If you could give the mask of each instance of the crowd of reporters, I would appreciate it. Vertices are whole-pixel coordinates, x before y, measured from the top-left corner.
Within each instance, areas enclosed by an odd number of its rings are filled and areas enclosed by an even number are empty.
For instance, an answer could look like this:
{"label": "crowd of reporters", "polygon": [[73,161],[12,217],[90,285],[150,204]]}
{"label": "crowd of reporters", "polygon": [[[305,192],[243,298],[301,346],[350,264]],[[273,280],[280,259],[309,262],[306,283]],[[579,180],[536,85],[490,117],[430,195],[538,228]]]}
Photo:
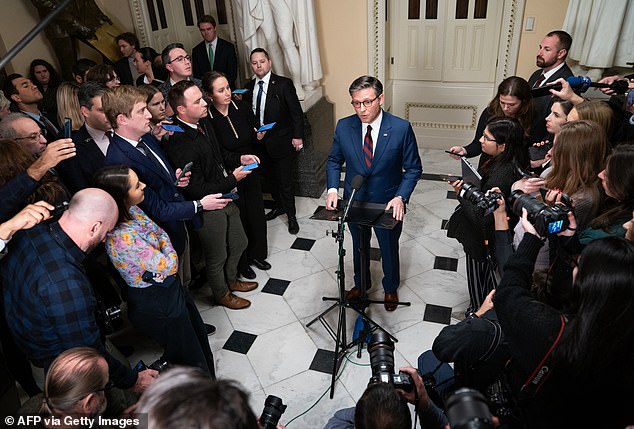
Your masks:
{"label": "crowd of reporters", "polygon": [[[393,366],[376,369],[390,357],[374,351],[371,383],[354,409],[340,410],[326,426],[330,428],[412,427],[407,402],[414,404],[424,428],[442,427],[451,421],[454,427],[469,427],[472,417],[516,427],[623,427],[633,423],[634,376],[629,366],[634,353],[634,287],[634,246],[631,241],[634,229],[634,147],[627,142],[632,135],[631,115],[617,96],[611,102],[581,99],[564,79],[556,80],[560,87],[549,92],[545,117],[534,107],[530,83],[515,75],[500,83],[496,96],[482,113],[474,139],[468,146],[449,149],[456,156],[480,156],[477,170],[482,179],[477,185],[459,180],[452,183],[460,204],[448,223],[448,234],[462,243],[466,256],[470,303],[463,322],[444,328],[432,345],[437,365],[402,368],[397,376]],[[79,144],[57,136],[62,118],[72,117],[76,132],[86,120],[95,129],[92,100],[119,83],[114,66],[78,63],[74,70],[81,87],[61,81],[47,61],[34,61],[30,69],[42,98],[17,89],[23,78],[10,75],[7,93],[17,111],[28,112],[37,105],[38,114],[13,113],[0,120],[0,192],[2,199],[0,237],[3,249],[16,232],[60,216],[66,202],[95,171],[88,169],[81,178],[70,178],[80,167],[70,168]],[[101,170],[95,183],[108,192],[121,211],[107,245],[114,254],[118,235],[130,234],[123,224],[140,225],[156,237],[158,274],[147,282],[177,284],[178,322],[184,327],[176,334],[187,346],[164,342],[166,353],[173,357],[193,346],[196,351],[174,360],[193,368],[174,369],[154,383],[155,371],[141,385],[131,384],[137,392],[146,391],[138,404],[122,415],[148,414],[150,427],[176,427],[189,419],[211,427],[258,428],[258,421],[249,406],[246,393],[230,382],[214,380],[213,360],[200,317],[177,276],[179,258],[165,232],[134,207],[143,200],[143,186],[131,168]],[[4,327],[3,353],[17,353],[11,369],[29,395],[38,395],[41,415],[97,415],[106,409],[112,360],[104,358],[104,348],[71,348],[44,365],[48,370],[42,394],[19,360],[20,355]],[[139,49],[139,82],[150,83],[144,88],[153,134],[164,137],[160,125],[166,118],[164,96],[156,87],[167,77],[156,64],[156,51]],[[219,135],[241,132],[227,128],[221,110],[237,123],[251,120],[241,102],[227,107],[215,93],[229,88],[227,78],[211,73],[203,83],[206,94],[212,101],[213,123]],[[265,222],[260,215],[243,218],[253,243],[252,258],[265,259]],[[454,413],[461,404],[486,401],[496,417]],[[143,313],[137,328],[160,340],[161,322]],[[143,311],[139,291],[133,289],[123,294],[131,304],[131,321]],[[251,199],[262,202],[256,175],[237,186],[243,196],[256,189]],[[105,275],[121,282],[110,265],[86,271],[92,279]],[[231,148],[237,156],[248,154],[250,139],[244,145]],[[274,405],[263,411],[279,418],[284,409]],[[439,367],[454,375],[438,384]],[[126,284],[139,280],[120,269]],[[104,123],[99,127],[104,140],[111,128]],[[448,397],[461,386],[476,389]],[[379,335],[373,342],[394,346]],[[40,80],[42,68],[47,69],[50,78]],[[453,371],[442,365],[452,361]]]}

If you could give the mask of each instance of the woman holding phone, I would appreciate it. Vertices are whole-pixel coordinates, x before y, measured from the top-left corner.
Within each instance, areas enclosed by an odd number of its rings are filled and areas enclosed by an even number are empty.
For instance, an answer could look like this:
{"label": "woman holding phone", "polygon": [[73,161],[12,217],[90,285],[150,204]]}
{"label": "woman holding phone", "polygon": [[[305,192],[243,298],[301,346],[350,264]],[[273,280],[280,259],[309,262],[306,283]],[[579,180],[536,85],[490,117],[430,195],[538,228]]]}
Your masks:
{"label": "woman holding phone", "polygon": [[166,232],[150,219],[137,205],[143,201],[145,185],[133,170],[123,164],[101,168],[94,177],[94,185],[109,193],[115,201],[119,210],[119,219],[117,225],[106,237],[106,247],[109,258],[128,285],[128,316],[134,327],[157,341],[164,349],[164,357],[169,363],[199,367],[214,377],[214,357],[209,346],[206,329],[194,302],[182,285],[178,274],[178,257]]}
{"label": "woman holding phone", "polygon": [[[220,72],[213,71],[205,74],[202,80],[203,89],[212,102],[209,106],[209,115],[220,144],[227,150],[241,155],[248,154],[258,154],[258,141],[263,137],[264,133],[257,133],[256,126],[256,120],[249,105],[241,101],[232,100],[232,92],[226,76]],[[255,274],[249,265],[253,265],[262,271],[272,268],[266,260],[268,252],[266,221],[264,217],[264,207],[261,189],[260,177],[256,167],[249,176],[238,183],[238,192],[241,198],[236,201],[240,209],[241,220],[249,242],[247,249],[239,264],[239,271],[246,278],[254,278]]]}

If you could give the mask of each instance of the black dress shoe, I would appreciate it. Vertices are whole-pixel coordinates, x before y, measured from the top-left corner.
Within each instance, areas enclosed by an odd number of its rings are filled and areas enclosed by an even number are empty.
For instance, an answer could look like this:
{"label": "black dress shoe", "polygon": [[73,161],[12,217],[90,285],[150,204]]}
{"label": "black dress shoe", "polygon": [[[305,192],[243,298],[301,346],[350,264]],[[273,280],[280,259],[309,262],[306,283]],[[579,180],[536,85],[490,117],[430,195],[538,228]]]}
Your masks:
{"label": "black dress shoe", "polygon": [[250,259],[249,263],[257,268],[261,270],[267,270],[271,269],[271,265],[266,260],[262,260],[255,258],[251,259]]}
{"label": "black dress shoe", "polygon": [[294,217],[289,217],[288,220],[288,230],[290,234],[297,234],[299,231],[299,226],[296,218]]}
{"label": "black dress shoe", "polygon": [[243,278],[251,280],[256,278],[256,274],[253,269],[249,266],[247,264],[247,266],[240,270],[240,273]]}
{"label": "black dress shoe", "polygon": [[216,328],[215,326],[210,324],[204,323],[206,330],[208,336],[215,334],[216,330]]}
{"label": "black dress shoe", "polygon": [[265,214],[265,220],[268,221],[272,220],[279,216],[280,215],[285,213],[285,210],[279,208],[275,208]]}

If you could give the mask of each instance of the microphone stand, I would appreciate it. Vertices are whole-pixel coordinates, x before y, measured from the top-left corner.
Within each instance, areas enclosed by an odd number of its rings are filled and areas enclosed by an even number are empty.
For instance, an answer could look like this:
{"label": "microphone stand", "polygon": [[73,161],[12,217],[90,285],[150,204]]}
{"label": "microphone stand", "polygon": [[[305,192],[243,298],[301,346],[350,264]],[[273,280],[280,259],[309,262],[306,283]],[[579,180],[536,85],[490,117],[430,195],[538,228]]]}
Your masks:
{"label": "microphone stand", "polygon": [[[336,271],[339,289],[339,297],[322,297],[322,301],[335,301],[332,305],[306,324],[308,328],[317,321],[321,322],[329,334],[335,341],[335,345],[330,390],[330,398],[334,398],[334,390],[337,374],[347,350],[358,344],[360,349],[366,335],[374,330],[379,329],[391,338],[396,343],[397,339],[364,313],[368,303],[376,302],[365,299],[361,302],[355,299],[353,303],[346,298],[345,280],[344,259],[346,252],[344,245],[345,222],[350,208],[359,185],[353,189],[344,211],[343,216],[339,219],[337,231],[329,231],[332,236],[338,244],[338,266]],[[346,331],[347,326],[346,319],[346,308],[350,308],[359,314],[364,322],[364,328],[356,340],[348,343]],[[338,307],[338,320],[336,332],[325,319],[326,314]],[[408,303],[401,303],[408,306]],[[381,303],[385,301],[375,301]]]}

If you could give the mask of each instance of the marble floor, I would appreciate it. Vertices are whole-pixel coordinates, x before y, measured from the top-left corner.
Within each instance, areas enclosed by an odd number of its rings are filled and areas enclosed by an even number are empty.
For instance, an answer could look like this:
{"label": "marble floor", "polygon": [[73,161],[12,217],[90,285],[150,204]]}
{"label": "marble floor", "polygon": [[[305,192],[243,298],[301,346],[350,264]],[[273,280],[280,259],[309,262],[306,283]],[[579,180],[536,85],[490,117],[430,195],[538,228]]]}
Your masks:
{"label": "marble floor", "polygon": [[[250,394],[251,405],[256,415],[261,412],[267,395],[279,396],[288,407],[280,421],[289,428],[321,428],[337,409],[353,406],[364,390],[371,375],[369,356],[365,349],[357,359],[356,348],[351,349],[343,363],[335,385],[334,398],[329,399],[334,341],[322,323],[306,324],[332,304],[321,300],[322,296],[336,296],[338,292],[336,276],[337,258],[337,242],[326,232],[337,227],[335,222],[311,220],[310,217],[325,200],[298,197],[296,201],[300,230],[296,237],[288,233],[285,215],[268,222],[269,258],[272,267],[268,272],[255,269],[260,288],[243,295],[253,302],[249,309],[236,311],[209,305],[204,298],[210,293],[206,286],[193,292],[203,319],[217,327],[217,332],[209,338],[216,362],[216,372],[219,377],[237,380]],[[399,299],[411,302],[410,307],[399,307],[395,312],[387,313],[381,305],[371,305],[367,311],[369,316],[399,340],[395,345],[395,366],[416,365],[418,356],[430,347],[436,335],[446,324],[458,322],[451,316],[465,311],[468,301],[465,268],[465,256],[459,243],[446,237],[444,225],[457,204],[452,188],[433,174],[460,174],[460,164],[440,150],[421,150],[424,173],[411,198],[400,241],[401,279]],[[148,364],[161,355],[157,346],[137,338],[134,343],[136,351],[129,359],[133,366],[141,358]],[[347,252],[345,267],[347,290],[351,287],[353,274],[351,236],[346,231],[345,246]],[[380,286],[382,274],[380,262],[373,259],[371,263],[372,284]],[[347,309],[348,339],[352,336],[356,313]],[[335,330],[338,312],[336,308],[323,318]],[[371,298],[383,299],[382,288],[374,286]],[[373,237],[371,247],[379,247]]]}

